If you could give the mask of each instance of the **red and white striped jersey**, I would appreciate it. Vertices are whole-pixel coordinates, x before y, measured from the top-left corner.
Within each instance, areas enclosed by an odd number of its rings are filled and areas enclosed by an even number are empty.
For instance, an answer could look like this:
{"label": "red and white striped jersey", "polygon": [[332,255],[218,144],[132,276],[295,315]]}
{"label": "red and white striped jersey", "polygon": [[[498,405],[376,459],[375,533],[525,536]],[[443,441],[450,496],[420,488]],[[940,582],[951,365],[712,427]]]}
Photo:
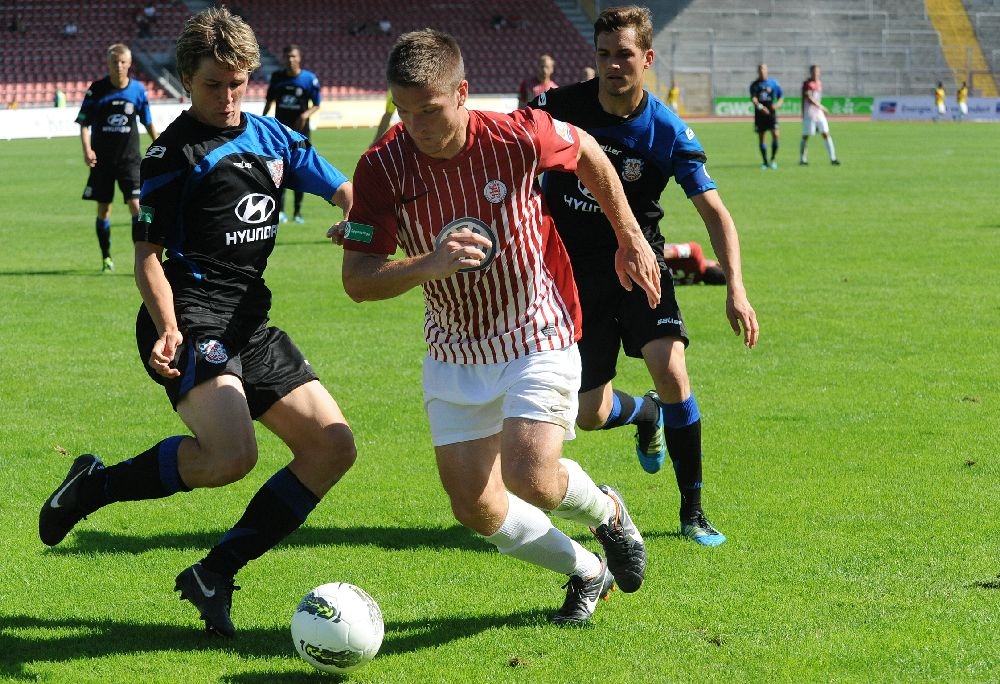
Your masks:
{"label": "red and white striped jersey", "polygon": [[470,114],[467,143],[459,154],[445,161],[421,154],[401,123],[361,158],[354,175],[354,201],[349,221],[372,227],[344,237],[345,249],[390,256],[401,246],[408,257],[428,253],[451,232],[466,228],[490,237],[494,246],[481,265],[465,269],[449,277],[424,283],[425,335],[431,357],[444,363],[485,364],[508,361],[534,352],[566,348],[581,337],[581,316],[571,264],[542,198],[536,177],[546,170],[574,172],[580,144],[576,129],[539,110],[520,110],[507,114],[472,110]]}

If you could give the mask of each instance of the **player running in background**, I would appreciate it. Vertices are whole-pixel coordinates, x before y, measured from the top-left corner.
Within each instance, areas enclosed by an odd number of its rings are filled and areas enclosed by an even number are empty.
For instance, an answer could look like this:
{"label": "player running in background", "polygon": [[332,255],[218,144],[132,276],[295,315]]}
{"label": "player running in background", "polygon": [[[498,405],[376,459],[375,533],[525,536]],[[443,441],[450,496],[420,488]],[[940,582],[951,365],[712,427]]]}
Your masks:
{"label": "player running in background", "polygon": [[85,96],[76,120],[79,125],[84,159],[90,171],[82,199],[97,201],[96,232],[102,256],[102,271],[111,272],[115,269],[110,250],[111,235],[110,226],[111,207],[116,183],[122,192],[134,223],[139,213],[139,176],[140,158],[138,122],[142,123],[152,139],[156,141],[157,133],[153,123],[146,91],[142,83],[130,78],[128,74],[132,63],[131,51],[126,45],[118,43],[110,46],[106,54],[108,75],[92,83]]}
{"label": "player running in background", "polygon": [[[762,160],[761,169],[777,169],[776,156],[779,146],[779,125],[777,115],[777,111],[783,103],[783,92],[778,82],[768,76],[768,66],[764,64],[759,64],[757,79],[752,82],[749,87],[750,97],[755,109],[754,116],[754,127],[758,136],[760,153]],[[770,161],[769,161],[765,137],[767,132],[771,133]]]}
{"label": "player running in background", "polygon": [[[423,368],[423,390],[439,474],[457,520],[496,546],[501,553],[568,576],[566,601],[551,619],[558,624],[585,623],[616,581],[625,593],[639,589],[645,575],[645,546],[617,490],[597,486],[577,463],[561,457],[563,440],[571,438],[579,379],[579,311],[571,267],[534,181],[539,173],[554,170],[580,173],[612,217],[619,242],[617,276],[655,305],[659,296],[655,257],[639,231],[611,165],[592,137],[537,110],[517,110],[508,115],[466,109],[469,89],[460,48],[451,36],[429,29],[402,35],[390,53],[386,76],[401,121],[361,158],[354,175],[356,193],[349,223],[331,230],[331,237],[344,243],[343,279],[346,292],[357,302],[392,298],[419,286],[424,294],[428,351]],[[589,526],[604,548],[606,561],[554,527],[546,512]],[[405,257],[389,259],[401,246]]]}
{"label": "player running in background", "polygon": [[[731,327],[750,349],[757,343],[758,323],[743,286],[739,241],[734,223],[705,167],[706,155],[692,130],[668,107],[643,88],[644,73],[654,63],[651,14],[646,7],[630,6],[605,9],[594,24],[598,80],[552,90],[532,104],[591,133],[606,152],[623,184],[632,211],[638,218],[646,240],[660,258],[657,278],[663,294],[659,306],[651,310],[641,292],[620,286],[615,263],[616,241],[607,212],[598,207],[590,180],[555,171],[545,174],[545,197],[576,272],[583,314],[583,335],[580,346],[583,367],[578,424],[584,430],[608,429],[636,424],[636,453],[646,472],[658,473],[668,452],[671,458],[681,496],[680,525],[681,533],[702,545],[720,545],[726,538],[707,520],[702,507],[702,448],[700,411],[686,369],[685,354],[688,338],[668,269],[662,259],[664,240],[657,225],[664,214],[658,200],[669,180],[673,177],[698,210],[724,269],[728,288],[726,312]],[[644,360],[656,389],[639,398],[612,386],[621,347],[627,356]]]}
{"label": "player running in background", "polygon": [[[321,85],[315,74],[301,67],[302,55],[300,48],[295,44],[286,46],[283,50],[285,67],[272,73],[267,91],[263,115],[267,116],[272,107],[275,106],[275,116],[280,122],[309,139],[311,135],[309,121],[311,116],[320,109],[321,97]],[[304,196],[302,190],[294,190],[294,222],[305,223],[301,213]],[[287,215],[284,209],[284,191],[281,191],[279,203],[279,222],[287,222]]]}
{"label": "player running in background", "polygon": [[821,71],[819,65],[811,65],[809,76],[803,83],[801,91],[802,101],[803,132],[800,147],[800,157],[799,164],[803,166],[808,165],[807,154],[807,144],[810,136],[819,131],[823,138],[832,165],[841,165],[836,155],[833,139],[829,132],[829,126],[827,118],[828,109],[822,104],[822,84],[820,78]]}
{"label": "player running in background", "polygon": [[241,479],[255,466],[259,453],[252,420],[257,420],[289,446],[293,460],[272,476],[253,497],[241,518],[204,557],[177,575],[175,589],[198,609],[208,630],[230,638],[236,632],[230,616],[235,574],[247,563],[265,553],[301,525],[318,502],[352,465],[357,455],[353,435],[340,410],[288,334],[267,324],[272,295],[262,278],[278,230],[276,204],[283,184],[319,195],[349,211],[352,185],[313,149],[308,140],[271,119],[240,112],[250,74],[259,64],[259,48],[250,26],[224,8],[212,8],[189,18],[176,44],[177,66],[192,106],[170,124],[142,161],[141,215],[134,228],[136,281],[143,300],[136,323],[137,346],[146,372],[161,385],[191,434],[170,436],[141,453],[106,468],[98,456],[81,455],[39,513],[39,534],[45,545],[57,545],[83,517],[114,502],[155,499],[196,488],[223,486]]}

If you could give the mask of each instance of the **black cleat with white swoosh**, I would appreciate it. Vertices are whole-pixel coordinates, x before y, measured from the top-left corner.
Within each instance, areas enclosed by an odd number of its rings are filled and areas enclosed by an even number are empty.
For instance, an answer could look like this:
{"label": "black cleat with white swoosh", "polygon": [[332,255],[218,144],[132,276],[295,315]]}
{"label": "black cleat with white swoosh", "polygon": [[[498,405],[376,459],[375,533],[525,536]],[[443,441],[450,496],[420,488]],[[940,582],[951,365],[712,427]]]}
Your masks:
{"label": "black cleat with white swoosh", "polygon": [[39,515],[39,535],[43,543],[49,546],[53,546],[61,542],[77,523],[93,511],[85,508],[81,499],[81,488],[87,477],[104,468],[103,462],[96,456],[84,453],[76,458],[63,482],[44,503]]}
{"label": "black cleat with white swoosh", "polygon": [[550,618],[553,623],[564,626],[579,626],[585,624],[590,618],[596,609],[598,601],[607,599],[608,595],[614,588],[615,578],[608,569],[606,562],[598,556],[601,563],[600,571],[593,577],[586,579],[576,575],[571,576],[564,588],[568,589],[563,606]]}
{"label": "black cleat with white swoosh", "polygon": [[177,577],[174,591],[180,591],[180,599],[189,601],[198,609],[207,631],[231,639],[235,634],[235,628],[231,620],[232,593],[241,587],[234,585],[234,578],[225,576],[204,568],[199,562],[183,570]]}

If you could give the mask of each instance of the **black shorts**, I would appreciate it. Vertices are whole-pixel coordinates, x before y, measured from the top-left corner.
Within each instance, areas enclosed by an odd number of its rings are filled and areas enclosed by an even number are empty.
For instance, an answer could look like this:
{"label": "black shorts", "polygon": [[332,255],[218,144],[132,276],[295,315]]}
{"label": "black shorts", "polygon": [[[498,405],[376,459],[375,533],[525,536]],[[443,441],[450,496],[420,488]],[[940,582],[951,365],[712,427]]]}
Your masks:
{"label": "black shorts", "polygon": [[762,133],[768,131],[777,131],[779,127],[776,113],[764,112],[755,109],[754,124],[754,128],[757,133]]}
{"label": "black shorts", "polygon": [[116,181],[124,197],[124,202],[128,203],[131,199],[138,199],[140,194],[140,165],[138,159],[134,162],[123,162],[116,164],[99,164],[91,169],[82,199],[96,201],[100,203],[111,203],[114,198],[114,188]]}
{"label": "black shorts", "polygon": [[582,364],[581,392],[592,390],[612,380],[616,374],[616,367],[620,349],[624,349],[626,355],[633,358],[642,358],[642,347],[652,340],[663,338],[680,338],[687,347],[689,342],[686,329],[677,301],[670,271],[663,266],[660,271],[661,301],[655,310],[649,307],[646,293],[635,284],[630,292],[622,288],[613,270],[600,276],[584,268],[577,270],[574,266],[581,303],[583,322],[583,332],[579,347]]}
{"label": "black shorts", "polygon": [[174,410],[183,396],[197,384],[223,374],[233,374],[242,380],[251,416],[256,419],[294,389],[318,377],[291,338],[282,330],[262,324],[250,334],[249,339],[240,349],[233,349],[233,344],[225,341],[226,319],[202,307],[188,307],[178,312],[178,326],[184,336],[184,341],[175,355],[174,367],[182,372],[178,378],[165,378],[156,373],[147,363],[159,335],[146,307],[141,306],[136,323],[136,340],[141,363],[152,379],[165,388]]}

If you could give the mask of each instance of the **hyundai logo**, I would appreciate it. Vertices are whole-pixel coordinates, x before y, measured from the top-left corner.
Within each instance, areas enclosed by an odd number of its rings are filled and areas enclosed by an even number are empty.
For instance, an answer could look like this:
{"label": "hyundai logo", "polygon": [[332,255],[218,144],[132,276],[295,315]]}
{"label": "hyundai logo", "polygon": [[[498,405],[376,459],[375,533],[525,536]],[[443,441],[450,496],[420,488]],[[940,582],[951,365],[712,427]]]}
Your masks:
{"label": "hyundai logo", "polygon": [[578,191],[587,199],[591,201],[596,201],[593,195],[588,188],[584,185],[582,181],[578,180]]}
{"label": "hyundai logo", "polygon": [[110,126],[120,127],[127,125],[129,120],[127,116],[123,114],[113,114],[108,117],[107,121]]}
{"label": "hyundai logo", "polygon": [[236,215],[242,222],[252,224],[258,224],[269,220],[275,208],[275,201],[273,197],[259,193],[254,193],[244,196],[237,204],[235,210]]}

